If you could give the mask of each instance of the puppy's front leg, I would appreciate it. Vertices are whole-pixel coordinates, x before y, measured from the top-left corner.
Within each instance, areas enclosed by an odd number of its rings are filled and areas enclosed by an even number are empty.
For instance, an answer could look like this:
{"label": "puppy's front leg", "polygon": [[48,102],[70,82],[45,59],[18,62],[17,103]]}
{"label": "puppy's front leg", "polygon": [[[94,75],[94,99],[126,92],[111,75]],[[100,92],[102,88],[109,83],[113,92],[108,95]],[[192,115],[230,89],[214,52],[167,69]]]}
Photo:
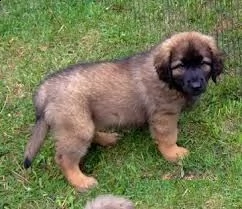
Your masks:
{"label": "puppy's front leg", "polygon": [[151,133],[154,138],[156,143],[158,144],[158,148],[159,150],[166,160],[173,162],[175,162],[183,158],[187,155],[188,155],[188,150],[182,147],[180,147],[176,144],[177,140],[178,128],[177,130],[178,115],[176,114],[171,114],[157,113],[151,118],[150,123],[150,127]]}

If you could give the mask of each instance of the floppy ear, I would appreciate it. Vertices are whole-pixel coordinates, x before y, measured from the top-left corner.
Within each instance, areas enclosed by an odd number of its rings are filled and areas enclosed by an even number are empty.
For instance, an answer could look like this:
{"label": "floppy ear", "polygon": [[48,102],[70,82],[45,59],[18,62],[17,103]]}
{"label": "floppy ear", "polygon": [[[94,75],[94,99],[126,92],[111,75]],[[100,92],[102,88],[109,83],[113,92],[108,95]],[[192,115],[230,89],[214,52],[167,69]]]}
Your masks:
{"label": "floppy ear", "polygon": [[210,54],[211,52],[212,65],[211,74],[210,74],[213,81],[216,83],[216,79],[223,71],[224,64],[223,66],[224,60],[224,53],[218,49],[217,43],[216,43],[215,39],[209,36],[206,36],[207,42],[209,46]]}
{"label": "floppy ear", "polygon": [[170,58],[171,58],[170,52],[164,53],[163,54],[161,50],[159,53],[159,54],[156,55],[154,60],[154,64],[155,68],[160,80],[162,80],[167,83],[171,84],[172,80],[172,73],[170,67],[171,62]]}
{"label": "floppy ear", "polygon": [[212,51],[212,67],[211,74],[212,80],[213,80],[215,84],[216,82],[216,78],[223,72],[224,62],[224,53],[220,51],[217,48],[214,52],[214,50],[210,50]]}

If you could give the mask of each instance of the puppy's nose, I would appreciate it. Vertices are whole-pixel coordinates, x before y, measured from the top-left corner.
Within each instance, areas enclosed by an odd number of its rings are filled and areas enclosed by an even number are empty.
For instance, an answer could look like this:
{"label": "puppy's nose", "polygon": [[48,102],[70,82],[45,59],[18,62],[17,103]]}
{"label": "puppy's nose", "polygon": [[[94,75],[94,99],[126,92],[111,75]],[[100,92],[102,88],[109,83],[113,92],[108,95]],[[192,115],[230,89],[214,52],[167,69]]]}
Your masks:
{"label": "puppy's nose", "polygon": [[198,81],[194,81],[196,82],[191,82],[191,84],[190,84],[192,89],[195,90],[200,90],[202,86],[200,82]]}

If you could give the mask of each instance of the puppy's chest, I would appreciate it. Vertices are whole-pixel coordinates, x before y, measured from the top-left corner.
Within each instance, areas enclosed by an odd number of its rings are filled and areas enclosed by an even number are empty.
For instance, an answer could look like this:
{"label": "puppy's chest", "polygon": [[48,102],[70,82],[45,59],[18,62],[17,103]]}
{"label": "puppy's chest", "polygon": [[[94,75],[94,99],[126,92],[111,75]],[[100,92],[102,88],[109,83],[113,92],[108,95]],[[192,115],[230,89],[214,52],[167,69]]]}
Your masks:
{"label": "puppy's chest", "polygon": [[107,106],[107,103],[99,103],[92,107],[92,113],[94,121],[96,126],[103,128],[105,127],[116,126],[123,126],[138,125],[142,125],[146,120],[146,113],[144,108],[138,103],[133,102],[129,102],[125,103],[115,101],[117,102],[109,103]]}
{"label": "puppy's chest", "polygon": [[194,107],[195,105],[196,107],[196,105],[199,101],[200,100],[200,96],[193,96],[191,97],[186,97],[184,106],[183,106],[182,110],[188,110]]}

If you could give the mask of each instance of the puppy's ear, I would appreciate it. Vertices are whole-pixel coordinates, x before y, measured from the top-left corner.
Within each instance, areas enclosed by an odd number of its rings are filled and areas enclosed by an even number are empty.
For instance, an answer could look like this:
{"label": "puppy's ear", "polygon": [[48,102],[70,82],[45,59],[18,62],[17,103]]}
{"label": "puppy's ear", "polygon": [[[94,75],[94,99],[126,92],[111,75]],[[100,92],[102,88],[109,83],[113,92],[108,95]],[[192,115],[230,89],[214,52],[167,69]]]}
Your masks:
{"label": "puppy's ear", "polygon": [[214,52],[214,50],[211,50],[212,54],[212,64],[211,77],[214,82],[215,84],[216,82],[216,78],[223,72],[224,62],[224,53],[220,51],[217,48]]}
{"label": "puppy's ear", "polygon": [[160,80],[164,80],[163,81],[170,84],[172,79],[172,73],[170,68],[170,64],[171,54],[170,52],[165,53],[161,51],[155,56],[154,63],[155,68]]}
{"label": "puppy's ear", "polygon": [[216,78],[223,72],[224,62],[224,53],[218,49],[217,43],[216,42],[214,38],[209,36],[206,36],[207,42],[209,46],[209,48],[211,55],[212,63],[211,76],[212,80],[216,83]]}

